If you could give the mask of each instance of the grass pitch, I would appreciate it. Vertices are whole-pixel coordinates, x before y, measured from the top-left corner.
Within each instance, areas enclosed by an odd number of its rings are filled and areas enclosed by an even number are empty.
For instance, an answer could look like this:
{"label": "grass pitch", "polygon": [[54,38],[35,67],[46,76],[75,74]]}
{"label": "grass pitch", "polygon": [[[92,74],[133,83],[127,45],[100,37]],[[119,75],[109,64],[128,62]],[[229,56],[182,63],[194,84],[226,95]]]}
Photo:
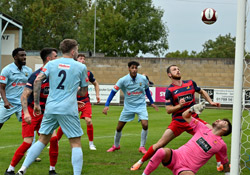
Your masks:
{"label": "grass pitch", "polygon": [[[140,171],[130,171],[130,167],[143,156],[138,151],[140,143],[141,124],[138,121],[137,115],[134,121],[127,123],[122,133],[121,144],[121,150],[110,153],[105,152],[113,145],[115,129],[123,106],[111,106],[107,116],[101,113],[104,107],[103,105],[93,105],[93,118],[92,118],[94,129],[94,143],[97,147],[97,151],[90,151],[88,145],[88,139],[87,134],[82,135],[82,145],[84,161],[82,174],[87,175],[138,175],[142,173],[148,162],[144,163]],[[0,158],[0,174],[3,174],[8,167],[16,149],[17,149],[22,142],[21,129],[21,123],[17,122],[16,118],[13,116],[10,120],[6,122],[0,131]],[[160,107],[158,113],[152,108],[148,106],[149,118],[149,128],[148,139],[146,145],[147,148],[157,141],[161,137],[171,120],[171,116],[167,114],[164,107]],[[73,174],[71,162],[71,151],[69,143],[64,134],[59,143],[59,155],[56,170],[59,175],[68,175]],[[37,163],[35,162],[30,166],[26,174],[29,175],[44,175],[48,174],[49,168],[49,155],[47,147],[46,147],[39,157],[43,160]],[[232,110],[212,109],[207,109],[199,116],[210,124],[218,118],[232,118]],[[214,155],[207,163],[207,164],[198,171],[197,175],[207,175],[224,174],[216,172],[216,161]],[[183,134],[172,141],[166,146],[175,149],[186,143],[192,136],[184,132]],[[156,175],[163,175],[172,174],[170,170],[161,165],[151,174]],[[231,136],[223,137],[228,146],[228,154],[230,159],[231,141]],[[85,121],[81,119],[81,123],[84,133],[86,133],[86,125]],[[16,167],[16,172],[21,166],[24,159],[22,159]]]}

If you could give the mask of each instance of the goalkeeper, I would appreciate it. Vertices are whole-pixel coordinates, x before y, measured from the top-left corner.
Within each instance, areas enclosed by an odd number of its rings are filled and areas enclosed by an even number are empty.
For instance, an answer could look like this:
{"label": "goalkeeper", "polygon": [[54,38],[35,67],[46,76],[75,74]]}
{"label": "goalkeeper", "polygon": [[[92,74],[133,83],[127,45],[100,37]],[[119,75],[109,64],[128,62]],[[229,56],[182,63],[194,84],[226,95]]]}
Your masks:
{"label": "goalkeeper", "polygon": [[142,175],[148,175],[157,168],[160,163],[161,163],[172,171],[174,175],[182,175],[186,174],[193,175],[216,153],[220,156],[224,169],[225,175],[229,175],[230,171],[227,153],[227,147],[221,136],[226,136],[230,134],[232,129],[232,125],[228,119],[216,120],[212,125],[206,125],[198,120],[192,117],[192,113],[200,114],[205,107],[205,103],[201,103],[193,106],[185,111],[182,115],[184,120],[192,127],[195,134],[187,143],[176,150],[173,150],[169,148],[160,148],[154,155],[149,162]]}
{"label": "goalkeeper", "polygon": [[[167,145],[170,141],[177,137],[185,131],[193,135],[194,133],[193,128],[189,126],[189,124],[183,119],[182,114],[185,111],[195,104],[195,92],[196,92],[202,95],[210,105],[218,107],[220,106],[220,103],[213,102],[207,93],[207,92],[202,89],[192,80],[181,80],[181,73],[179,68],[175,65],[170,65],[167,69],[168,76],[172,82],[170,86],[166,90],[165,96],[166,102],[166,110],[168,114],[172,114],[172,120],[170,124],[162,136],[158,141],[158,142],[149,147],[149,148],[144,156],[131,167],[131,171],[137,170],[141,167],[143,163],[151,158],[158,149],[163,147]],[[219,158],[216,153],[217,167],[221,168],[218,170],[222,171],[223,167]],[[198,120],[199,120],[205,124],[207,124],[206,122],[200,119],[198,115],[195,112],[192,116]]]}

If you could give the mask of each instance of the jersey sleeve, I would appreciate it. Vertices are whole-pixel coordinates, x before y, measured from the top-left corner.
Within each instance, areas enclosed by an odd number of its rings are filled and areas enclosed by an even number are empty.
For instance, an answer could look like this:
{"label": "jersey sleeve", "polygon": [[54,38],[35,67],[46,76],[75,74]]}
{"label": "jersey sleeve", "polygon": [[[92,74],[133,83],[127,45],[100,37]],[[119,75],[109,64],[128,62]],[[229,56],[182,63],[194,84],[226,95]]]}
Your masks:
{"label": "jersey sleeve", "polygon": [[198,86],[197,86],[196,82],[195,82],[192,80],[191,80],[193,84],[195,91],[196,92],[200,92],[201,88]]}
{"label": "jersey sleeve", "polygon": [[143,76],[146,78],[143,78],[145,85],[145,89],[149,88],[149,82],[147,78],[145,77],[147,76]]}
{"label": "jersey sleeve", "polygon": [[227,148],[226,144],[224,143],[222,147],[218,153],[218,155],[219,155],[221,159],[221,162],[224,166],[224,164],[228,163]]}
{"label": "jersey sleeve", "polygon": [[165,96],[166,104],[165,102],[166,107],[168,105],[174,105],[172,95],[170,91],[171,90],[166,89]]}
{"label": "jersey sleeve", "polygon": [[191,122],[189,124],[193,129],[194,132],[196,132],[201,129],[203,128],[207,129],[207,126],[198,120],[194,118],[192,118]]}
{"label": "jersey sleeve", "polygon": [[25,87],[30,89],[33,90],[33,85],[36,78],[36,76],[34,72],[33,74],[31,74],[30,78],[29,76],[28,82],[27,82]]}
{"label": "jersey sleeve", "polygon": [[118,81],[112,89],[113,90],[116,92],[120,90],[118,89],[121,89],[123,85],[123,79],[122,78],[118,80]]}
{"label": "jersey sleeve", "polygon": [[89,80],[91,83],[95,82],[95,79],[93,73],[90,71],[88,71],[88,76]]}
{"label": "jersey sleeve", "polygon": [[0,78],[0,83],[7,84],[8,80],[8,77],[9,73],[8,69],[4,68],[1,73]]}
{"label": "jersey sleeve", "polygon": [[87,73],[87,69],[85,65],[82,64],[82,66],[84,66],[83,69],[83,71],[81,71],[82,75],[81,73],[81,78],[80,87],[84,87],[88,86],[88,83],[89,79]]}

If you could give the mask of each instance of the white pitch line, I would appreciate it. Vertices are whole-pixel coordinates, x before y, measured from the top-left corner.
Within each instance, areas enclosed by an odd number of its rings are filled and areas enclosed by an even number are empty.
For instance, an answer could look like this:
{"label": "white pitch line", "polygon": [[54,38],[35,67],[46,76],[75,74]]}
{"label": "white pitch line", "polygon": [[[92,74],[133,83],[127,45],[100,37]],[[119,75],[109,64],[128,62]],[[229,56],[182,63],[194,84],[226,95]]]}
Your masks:
{"label": "white pitch line", "polygon": [[[7,146],[0,146],[0,149],[2,149],[16,147],[21,146],[19,145],[9,145]],[[109,138],[114,137],[114,135],[112,136],[103,136],[95,137],[93,138],[98,139]],[[122,135],[122,137],[133,136],[139,136],[139,134],[126,134]],[[60,142],[68,141],[68,139],[61,139]],[[85,137],[83,138],[81,138],[81,140],[85,140],[89,138]]]}

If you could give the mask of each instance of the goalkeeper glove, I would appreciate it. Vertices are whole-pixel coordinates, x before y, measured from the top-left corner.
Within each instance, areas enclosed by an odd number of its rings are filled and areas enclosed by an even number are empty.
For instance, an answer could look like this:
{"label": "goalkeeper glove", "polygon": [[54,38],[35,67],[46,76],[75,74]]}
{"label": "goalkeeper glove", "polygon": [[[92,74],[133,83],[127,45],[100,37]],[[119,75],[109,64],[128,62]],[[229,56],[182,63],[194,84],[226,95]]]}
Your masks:
{"label": "goalkeeper glove", "polygon": [[193,105],[190,109],[190,112],[198,114],[202,114],[201,113],[205,108],[205,101],[202,102],[198,104]]}

